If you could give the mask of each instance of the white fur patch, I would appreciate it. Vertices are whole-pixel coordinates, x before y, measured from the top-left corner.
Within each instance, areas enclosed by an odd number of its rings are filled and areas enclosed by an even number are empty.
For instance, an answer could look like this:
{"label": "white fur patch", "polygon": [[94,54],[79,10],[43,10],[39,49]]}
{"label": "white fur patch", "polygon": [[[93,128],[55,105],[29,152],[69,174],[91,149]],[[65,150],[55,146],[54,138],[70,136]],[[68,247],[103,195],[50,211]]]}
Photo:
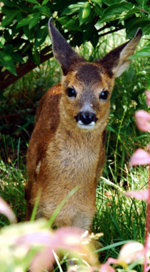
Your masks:
{"label": "white fur patch", "polygon": [[39,174],[41,165],[41,161],[39,161],[36,168],[36,174]]}
{"label": "white fur patch", "polygon": [[78,127],[82,128],[83,129],[93,129],[95,127],[95,123],[93,120],[90,124],[86,125],[80,120],[77,122]]}

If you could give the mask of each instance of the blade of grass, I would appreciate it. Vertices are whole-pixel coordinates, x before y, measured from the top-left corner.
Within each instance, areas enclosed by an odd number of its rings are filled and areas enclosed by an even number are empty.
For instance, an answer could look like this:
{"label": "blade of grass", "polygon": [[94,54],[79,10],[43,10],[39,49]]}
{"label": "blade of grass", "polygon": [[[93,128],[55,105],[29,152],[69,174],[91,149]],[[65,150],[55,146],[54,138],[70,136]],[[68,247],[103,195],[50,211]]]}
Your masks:
{"label": "blade of grass", "polygon": [[62,268],[59,261],[58,257],[54,250],[52,250],[55,260],[58,266],[60,272],[63,272]]}
{"label": "blade of grass", "polygon": [[79,186],[74,187],[76,188],[72,188],[74,189],[70,191],[65,198],[61,201],[52,215],[49,221],[48,222],[48,227],[50,228],[52,225],[59,212],[65,204],[70,197],[75,193],[76,193],[79,188]]}
{"label": "blade of grass", "polygon": [[36,201],[33,209],[30,221],[33,222],[34,221],[36,216],[37,210],[38,207],[41,194],[41,190],[40,189],[37,195]]}
{"label": "blade of grass", "polygon": [[122,192],[124,191],[117,185],[107,179],[103,177],[101,177],[101,178],[105,184],[106,184],[113,187],[114,188]]}
{"label": "blade of grass", "polygon": [[110,249],[114,249],[114,248],[125,244],[129,242],[133,242],[130,240],[124,240],[126,241],[122,241],[120,242],[114,243],[105,247],[99,249],[93,252],[93,253],[97,253],[105,251]]}

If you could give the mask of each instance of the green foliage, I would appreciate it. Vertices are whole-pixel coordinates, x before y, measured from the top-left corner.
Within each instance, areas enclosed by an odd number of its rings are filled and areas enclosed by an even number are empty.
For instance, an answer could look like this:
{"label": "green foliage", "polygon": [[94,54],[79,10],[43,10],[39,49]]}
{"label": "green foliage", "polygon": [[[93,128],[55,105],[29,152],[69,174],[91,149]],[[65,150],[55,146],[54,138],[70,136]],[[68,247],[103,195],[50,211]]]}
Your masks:
{"label": "green foliage", "polygon": [[107,131],[107,135],[108,139],[107,144],[107,158],[109,162],[114,170],[114,177],[111,173],[110,169],[106,168],[105,170],[108,175],[109,172],[109,178],[116,181],[116,182],[120,182],[120,177],[123,173],[124,164],[128,162],[130,157],[133,152],[133,143],[135,149],[140,146],[148,144],[149,138],[147,133],[143,134],[136,128],[134,115],[136,110],[143,109],[148,109],[145,100],[145,96],[144,92],[149,85],[149,81],[150,71],[148,63],[145,59],[141,60],[131,64],[129,69],[122,75],[122,77],[117,79],[113,92],[112,98],[111,111]]}
{"label": "green foliage", "polygon": [[[36,64],[40,64],[40,59],[36,61],[34,56],[40,52],[41,46],[45,40],[47,36],[47,26],[46,28],[48,18],[51,16],[50,8],[46,7],[45,0],[40,4],[37,0],[28,1],[14,1],[4,0],[1,9],[2,15],[2,19],[0,33],[2,37],[1,46],[0,62],[2,66],[12,73],[16,75],[16,71],[15,66],[28,60],[23,59],[26,57],[31,58],[31,60],[36,62]],[[39,37],[39,29],[42,30]]]}
{"label": "green foliage", "polygon": [[[19,0],[15,1],[7,0],[2,0],[0,7],[0,18],[1,22],[0,33],[0,66],[1,74],[0,78],[1,88],[3,89],[20,77],[47,59],[51,57],[51,55],[46,53],[51,52],[49,39],[46,39],[48,35],[47,23],[50,16],[52,16],[56,22],[58,28],[67,39],[69,38],[72,45],[80,45],[86,41],[90,41],[95,48],[98,44],[99,38],[109,32],[115,32],[121,29],[126,29],[127,37],[130,38],[134,35],[138,27],[141,27],[145,35],[149,35],[150,21],[149,15],[150,11],[149,1],[119,0],[112,1],[108,0],[99,0],[83,1],[77,2],[73,0],[69,1],[51,1],[45,0],[41,1],[33,0]],[[147,44],[145,48],[135,56],[136,58],[140,56],[150,56],[150,49],[149,40],[147,40]]]}
{"label": "green foliage", "polygon": [[[23,158],[20,151],[21,140],[19,139],[16,147],[13,138],[9,136],[1,135],[1,144],[5,153],[5,157],[3,153],[3,157],[5,159],[0,158],[0,197],[1,197],[8,202],[13,209],[19,221],[23,221],[25,218],[25,213],[26,207],[24,191],[25,179],[25,167]],[[0,215],[0,226],[2,226],[6,224],[8,224],[8,222],[5,217]],[[7,157],[7,164],[6,161],[6,155]]]}
{"label": "green foliage", "polygon": [[[139,190],[147,188],[148,170],[147,168],[138,167],[137,169],[128,170],[127,166],[123,168],[122,175],[120,178],[120,186],[114,184],[113,181],[111,184],[109,177],[106,178],[102,177],[100,184],[97,189],[97,212],[93,224],[93,231],[97,233],[102,232],[103,236],[100,240],[104,247],[105,246],[121,241],[130,240],[135,240],[143,243],[145,236],[145,224],[146,208],[146,204],[133,199],[127,198],[123,195],[125,185],[128,190]],[[118,252],[119,248],[115,250],[110,250],[102,256],[101,255],[102,259],[106,259],[110,256],[117,257]],[[111,171],[115,175],[113,167],[110,164]]]}

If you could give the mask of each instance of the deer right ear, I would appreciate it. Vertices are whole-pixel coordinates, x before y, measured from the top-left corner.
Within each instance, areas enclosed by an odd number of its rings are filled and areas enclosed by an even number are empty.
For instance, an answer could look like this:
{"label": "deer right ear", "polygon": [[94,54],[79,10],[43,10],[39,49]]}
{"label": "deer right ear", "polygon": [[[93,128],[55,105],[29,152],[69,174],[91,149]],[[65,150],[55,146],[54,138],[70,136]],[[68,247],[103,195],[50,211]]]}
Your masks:
{"label": "deer right ear", "polygon": [[128,67],[129,64],[131,60],[129,58],[134,52],[139,41],[142,35],[142,30],[139,28],[136,33],[134,37],[129,41],[116,48],[109,53],[100,60],[96,61],[105,67],[108,72],[110,75],[111,76],[119,77]]}
{"label": "deer right ear", "polygon": [[63,72],[65,76],[67,74],[71,66],[75,63],[81,61],[83,61],[83,57],[82,59],[71,47],[67,42],[65,38],[62,35],[57,29],[54,25],[53,22],[52,18],[50,18],[48,23],[48,27],[52,42],[53,53],[55,57],[60,64]]}

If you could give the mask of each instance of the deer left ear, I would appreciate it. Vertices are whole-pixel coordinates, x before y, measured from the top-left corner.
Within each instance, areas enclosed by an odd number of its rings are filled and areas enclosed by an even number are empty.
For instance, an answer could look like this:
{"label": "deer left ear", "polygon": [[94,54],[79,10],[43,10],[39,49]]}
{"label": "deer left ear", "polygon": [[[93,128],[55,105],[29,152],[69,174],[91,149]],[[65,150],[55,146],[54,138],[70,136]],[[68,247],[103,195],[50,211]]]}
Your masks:
{"label": "deer left ear", "polygon": [[105,68],[111,77],[112,76],[119,77],[128,67],[131,60],[129,58],[134,52],[139,41],[142,35],[142,30],[139,28],[136,33],[134,37],[129,41],[116,48],[109,53],[102,59],[97,62],[101,64],[105,67]]}
{"label": "deer left ear", "polygon": [[54,26],[52,18],[50,18],[48,23],[48,27],[52,41],[52,43],[53,53],[55,57],[60,64],[63,72],[65,76],[67,74],[71,66],[76,63],[80,61],[81,61],[85,60],[79,56],[72,48],[67,42],[66,40],[61,34],[55,26]]}

